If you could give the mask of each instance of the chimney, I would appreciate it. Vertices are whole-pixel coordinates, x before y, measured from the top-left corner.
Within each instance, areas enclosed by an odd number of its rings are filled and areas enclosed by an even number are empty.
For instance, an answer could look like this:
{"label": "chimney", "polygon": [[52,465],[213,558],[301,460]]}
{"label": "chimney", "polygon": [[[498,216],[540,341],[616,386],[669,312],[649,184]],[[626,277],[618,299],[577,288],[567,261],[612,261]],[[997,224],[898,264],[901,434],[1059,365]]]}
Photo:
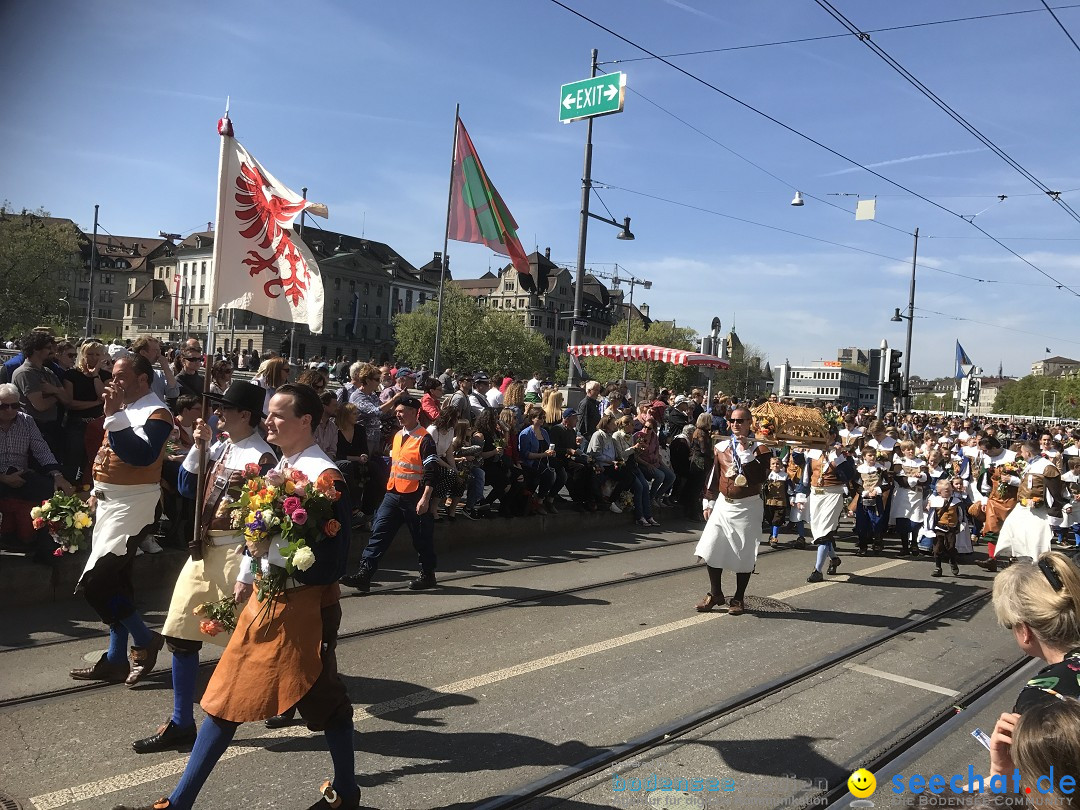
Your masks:
{"label": "chimney", "polygon": [[649,304],[643,303],[638,307],[639,311],[644,318],[649,318]]}
{"label": "chimney", "polygon": [[441,267],[442,265],[442,251],[434,251],[433,257],[432,264]]}
{"label": "chimney", "polygon": [[550,247],[546,247],[544,253],[544,255],[545,259],[550,260],[550,254],[551,250]]}

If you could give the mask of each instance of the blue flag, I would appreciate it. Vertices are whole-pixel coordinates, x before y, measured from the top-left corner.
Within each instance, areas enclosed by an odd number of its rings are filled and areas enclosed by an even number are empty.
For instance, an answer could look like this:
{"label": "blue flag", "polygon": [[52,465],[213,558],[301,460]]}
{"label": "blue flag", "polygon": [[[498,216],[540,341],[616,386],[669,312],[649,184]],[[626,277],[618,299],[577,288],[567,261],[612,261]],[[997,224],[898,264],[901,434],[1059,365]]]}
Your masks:
{"label": "blue flag", "polygon": [[956,342],[955,369],[955,379],[962,379],[965,375],[963,365],[973,365],[971,360],[957,340]]}

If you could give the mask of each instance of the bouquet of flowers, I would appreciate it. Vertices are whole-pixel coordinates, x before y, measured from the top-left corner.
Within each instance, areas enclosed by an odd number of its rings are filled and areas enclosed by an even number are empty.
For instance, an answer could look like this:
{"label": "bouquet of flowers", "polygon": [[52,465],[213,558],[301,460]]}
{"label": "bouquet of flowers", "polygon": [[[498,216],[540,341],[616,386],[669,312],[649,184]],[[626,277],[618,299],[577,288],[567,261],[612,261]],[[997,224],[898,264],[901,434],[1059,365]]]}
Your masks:
{"label": "bouquet of flowers", "polygon": [[997,466],[997,481],[996,490],[998,497],[1003,498],[1007,495],[1007,491],[1010,485],[1008,480],[1012,476],[1020,476],[1024,470],[1025,464],[1021,459],[1020,459]]}
{"label": "bouquet of flowers", "polygon": [[193,614],[202,618],[199,624],[200,632],[214,637],[221,632],[233,632],[236,627],[236,610],[237,606],[232,596],[227,596],[219,600],[203,603],[194,609]]}
{"label": "bouquet of flowers", "polygon": [[[283,593],[288,578],[297,570],[306,571],[315,561],[313,546],[325,538],[337,536],[342,525],[332,517],[340,494],[335,487],[333,471],[325,471],[313,482],[299,470],[271,471],[261,476],[259,466],[252,463],[245,467],[240,497],[231,504],[230,525],[242,531],[249,548],[264,551],[272,537],[279,536],[286,542],[280,553],[286,563],[284,567],[272,565],[268,574],[258,578],[258,600]],[[258,576],[260,554],[253,554],[252,566]]]}
{"label": "bouquet of flowers", "polygon": [[633,493],[628,490],[624,490],[620,495],[618,504],[623,511],[632,510],[634,507],[634,500]]}
{"label": "bouquet of flowers", "polygon": [[46,527],[59,547],[52,553],[59,558],[65,553],[73,553],[89,545],[93,520],[88,505],[75,495],[69,496],[57,491],[50,499],[44,500],[40,506],[33,507],[30,511],[34,530]]}
{"label": "bouquet of flowers", "polygon": [[773,416],[763,415],[756,418],[755,432],[759,439],[766,440],[774,438],[776,429],[776,420]]}

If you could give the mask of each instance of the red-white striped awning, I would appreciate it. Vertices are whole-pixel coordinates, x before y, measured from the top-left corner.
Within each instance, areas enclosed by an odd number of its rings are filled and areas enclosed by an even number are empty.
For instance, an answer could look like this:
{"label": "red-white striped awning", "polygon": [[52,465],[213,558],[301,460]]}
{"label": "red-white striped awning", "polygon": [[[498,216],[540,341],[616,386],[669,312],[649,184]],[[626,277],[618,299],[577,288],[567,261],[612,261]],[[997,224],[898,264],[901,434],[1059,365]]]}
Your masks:
{"label": "red-white striped awning", "polygon": [[577,357],[602,357],[613,360],[644,361],[654,361],[686,366],[711,367],[726,369],[730,366],[728,361],[716,356],[688,351],[650,345],[591,344],[593,345],[577,345],[568,347],[568,352]]}

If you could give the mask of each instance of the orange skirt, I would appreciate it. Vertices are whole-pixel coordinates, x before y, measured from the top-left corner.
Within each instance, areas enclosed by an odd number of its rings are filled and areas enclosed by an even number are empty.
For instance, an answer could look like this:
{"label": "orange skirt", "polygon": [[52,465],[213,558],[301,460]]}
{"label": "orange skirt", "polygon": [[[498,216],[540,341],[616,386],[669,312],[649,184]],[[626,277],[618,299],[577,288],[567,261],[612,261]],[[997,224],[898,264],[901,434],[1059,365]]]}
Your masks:
{"label": "orange skirt", "polygon": [[997,500],[994,498],[989,498],[985,504],[984,508],[985,512],[985,520],[983,528],[983,533],[998,533],[1009,514],[1016,505],[1017,502],[1015,498],[1011,498],[1003,500]]}
{"label": "orange skirt", "polygon": [[201,702],[203,710],[217,718],[238,723],[258,721],[283,713],[295,705],[314,685],[321,671],[322,608],[337,601],[340,593],[339,586],[335,583],[327,586],[304,586],[288,590],[276,599],[260,602],[253,593],[237,621],[237,626],[207,686]]}

